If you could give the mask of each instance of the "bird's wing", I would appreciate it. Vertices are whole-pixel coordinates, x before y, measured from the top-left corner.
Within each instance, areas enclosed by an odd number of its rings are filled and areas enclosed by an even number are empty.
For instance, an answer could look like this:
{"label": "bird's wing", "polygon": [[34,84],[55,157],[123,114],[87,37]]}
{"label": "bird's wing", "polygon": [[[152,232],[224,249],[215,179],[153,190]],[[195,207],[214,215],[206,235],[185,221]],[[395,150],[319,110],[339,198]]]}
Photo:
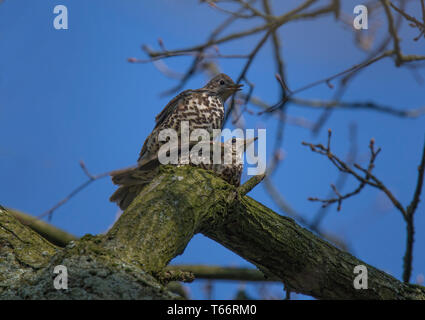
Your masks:
{"label": "bird's wing", "polygon": [[112,179],[112,182],[117,185],[129,186],[134,185],[146,184],[150,182],[154,176],[153,172],[155,168],[151,168],[151,170],[147,170],[143,167],[132,167],[125,169],[112,171],[110,174]]}
{"label": "bird's wing", "polygon": [[147,138],[146,138],[141,150],[139,154],[138,162],[139,160],[140,162],[140,160],[145,154],[145,153],[147,150],[148,141],[149,141],[153,132],[151,132]]}
{"label": "bird's wing", "polygon": [[[147,149],[148,142],[151,138],[152,134],[156,133],[155,132],[155,129],[159,127],[177,108],[179,104],[182,100],[185,96],[186,97],[192,93],[194,91],[189,89],[182,92],[173,98],[155,118],[156,123],[154,128],[150,135],[147,137],[145,141],[139,154],[139,158],[138,161],[140,161],[145,155],[145,153]],[[150,161],[154,159],[155,155],[151,155],[149,158],[144,160],[143,163]]]}
{"label": "bird's wing", "polygon": [[180,101],[192,93],[194,91],[189,89],[182,92],[176,96],[171,100],[168,103],[164,108],[155,118],[156,123],[155,128],[156,128],[167,118],[175,111],[178,106]]}

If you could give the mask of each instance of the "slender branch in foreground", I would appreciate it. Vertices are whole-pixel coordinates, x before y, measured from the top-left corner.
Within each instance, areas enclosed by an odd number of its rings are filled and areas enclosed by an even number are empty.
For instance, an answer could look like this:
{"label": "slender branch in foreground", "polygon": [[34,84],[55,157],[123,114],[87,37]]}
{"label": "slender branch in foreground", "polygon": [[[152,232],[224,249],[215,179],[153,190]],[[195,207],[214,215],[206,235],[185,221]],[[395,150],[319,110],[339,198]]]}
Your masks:
{"label": "slender branch in foreground", "polygon": [[[251,268],[231,267],[204,265],[171,265],[166,267],[166,273],[161,277],[165,280],[170,281],[176,280],[186,282],[190,282],[197,279],[224,280],[243,281],[266,282],[281,282],[276,278],[265,277],[261,271]],[[32,216],[13,209],[7,209],[12,215],[24,225],[29,227],[51,243],[60,247],[66,247],[72,241],[78,240],[78,237],[68,233],[48,223],[39,220]],[[262,176],[254,176],[251,180],[254,178]]]}
{"label": "slender branch in foreground", "polygon": [[250,268],[232,267],[228,267],[205,265],[170,265],[165,269],[168,270],[190,272],[194,275],[195,279],[222,280],[244,281],[265,282],[282,282],[277,278],[265,277],[262,272],[256,269]]}
{"label": "slender branch in foreground", "polygon": [[[204,265],[171,265],[166,267],[167,274],[166,276],[168,281],[172,281],[174,278],[180,281],[190,282],[196,279],[224,280],[264,282],[280,282],[279,279],[270,278],[266,278],[262,272],[256,269],[251,268],[231,267]],[[51,243],[60,247],[65,247],[72,241],[78,240],[78,237],[68,233],[48,223],[39,220],[34,217],[16,210],[8,208],[8,212],[24,225],[29,227]],[[193,274],[193,277],[187,276],[187,272]]]}
{"label": "slender branch in foreground", "polygon": [[26,214],[14,209],[7,209],[11,214],[24,225],[29,227],[43,237],[53,244],[60,247],[65,247],[70,241],[79,239],[77,237],[62,230],[48,223],[42,221],[30,215]]}
{"label": "slender branch in foreground", "polygon": [[252,177],[246,182],[238,188],[239,191],[241,195],[245,195],[258,185],[265,177],[265,174],[260,174],[262,175],[256,175]]}

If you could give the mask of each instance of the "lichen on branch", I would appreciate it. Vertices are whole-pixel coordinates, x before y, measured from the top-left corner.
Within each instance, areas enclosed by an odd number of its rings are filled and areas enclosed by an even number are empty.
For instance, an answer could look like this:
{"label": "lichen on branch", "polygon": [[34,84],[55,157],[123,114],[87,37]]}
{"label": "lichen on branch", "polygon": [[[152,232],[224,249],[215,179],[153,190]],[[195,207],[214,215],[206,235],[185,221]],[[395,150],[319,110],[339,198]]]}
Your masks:
{"label": "lichen on branch", "polygon": [[[188,243],[196,233],[202,233],[254,264],[267,276],[282,282],[293,291],[324,299],[425,299],[425,287],[403,283],[347,253],[338,249],[295,223],[292,219],[281,216],[247,196],[243,196],[236,188],[209,172],[198,167],[161,167],[160,173],[138,196],[106,235],[92,236],[88,235],[62,249],[56,248],[30,229],[22,225],[9,214],[2,212],[0,224],[0,240],[11,238],[20,245],[28,246],[29,253],[44,256],[40,250],[44,246],[48,252],[45,260],[29,273],[30,281],[23,282],[18,279],[7,282],[0,280],[0,298],[75,299],[167,299],[177,298],[162,286],[167,280],[166,265],[177,255],[182,254]],[[67,266],[70,271],[69,290],[54,290],[52,283],[52,267],[59,264]],[[353,270],[355,265],[366,265],[369,273],[369,290],[355,290],[353,284],[354,275]],[[12,250],[6,249],[13,256],[20,257]],[[17,273],[27,273],[23,266]],[[170,281],[175,279],[176,274],[172,274]]]}

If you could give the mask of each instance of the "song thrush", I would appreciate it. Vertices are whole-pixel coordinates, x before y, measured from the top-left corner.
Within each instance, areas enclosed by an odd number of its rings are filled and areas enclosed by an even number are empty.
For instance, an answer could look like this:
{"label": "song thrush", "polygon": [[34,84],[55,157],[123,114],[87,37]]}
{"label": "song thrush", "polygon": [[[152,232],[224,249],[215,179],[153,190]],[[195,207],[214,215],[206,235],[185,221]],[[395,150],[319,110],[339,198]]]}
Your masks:
{"label": "song thrush", "polygon": [[159,132],[164,129],[174,129],[179,134],[182,121],[189,121],[189,133],[196,129],[206,129],[211,134],[214,129],[221,129],[224,117],[224,103],[228,98],[243,86],[240,84],[235,84],[231,78],[225,74],[219,74],[209,81],[204,87],[194,90],[191,89],[184,91],[172,99],[156,117],[156,124],[151,134],[147,137],[141,150],[138,161],[139,167],[157,157],[157,153],[161,146],[164,142],[159,141],[158,136]]}
{"label": "song thrush", "polygon": [[[216,141],[206,142],[211,145],[209,153],[205,156],[199,155],[196,165],[193,161],[190,161],[190,165],[213,171],[218,176],[234,186],[239,186],[240,184],[243,167],[242,157],[243,153],[250,144],[254,142],[257,138],[247,139],[234,138],[224,143]],[[158,174],[160,163],[157,157],[139,167],[115,171],[111,173],[113,183],[120,186],[110,198],[110,201],[116,202],[121,209],[125,210],[146,185],[150,183],[154,177]],[[214,163],[213,154],[215,148],[220,148],[220,163]],[[230,147],[231,157],[231,163],[226,163],[226,148]],[[208,156],[209,161],[205,161]]]}

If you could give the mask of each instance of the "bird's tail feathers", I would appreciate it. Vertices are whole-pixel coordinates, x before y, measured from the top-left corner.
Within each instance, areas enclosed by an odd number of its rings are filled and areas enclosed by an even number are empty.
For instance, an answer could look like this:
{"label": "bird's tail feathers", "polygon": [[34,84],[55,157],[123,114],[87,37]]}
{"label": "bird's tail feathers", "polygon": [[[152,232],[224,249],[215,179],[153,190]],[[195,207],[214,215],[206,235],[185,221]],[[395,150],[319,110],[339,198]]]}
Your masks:
{"label": "bird's tail feathers", "polygon": [[110,198],[110,202],[116,202],[119,207],[123,210],[125,210],[146,185],[149,184],[153,177],[154,173],[152,170],[144,170],[139,167],[134,167],[125,169],[117,170],[110,173],[113,183],[120,187],[114,192]]}
{"label": "bird's tail feathers", "polygon": [[144,185],[134,185],[132,186],[122,186],[117,189],[112,195],[110,198],[111,203],[112,202],[116,202],[120,209],[124,211],[132,202],[140,192],[143,189]]}
{"label": "bird's tail feathers", "polygon": [[111,177],[114,184],[119,185],[127,186],[140,184],[144,184],[148,181],[149,170],[144,170],[140,168],[136,168],[132,167],[132,168],[123,169],[121,170],[117,170],[110,173]]}

